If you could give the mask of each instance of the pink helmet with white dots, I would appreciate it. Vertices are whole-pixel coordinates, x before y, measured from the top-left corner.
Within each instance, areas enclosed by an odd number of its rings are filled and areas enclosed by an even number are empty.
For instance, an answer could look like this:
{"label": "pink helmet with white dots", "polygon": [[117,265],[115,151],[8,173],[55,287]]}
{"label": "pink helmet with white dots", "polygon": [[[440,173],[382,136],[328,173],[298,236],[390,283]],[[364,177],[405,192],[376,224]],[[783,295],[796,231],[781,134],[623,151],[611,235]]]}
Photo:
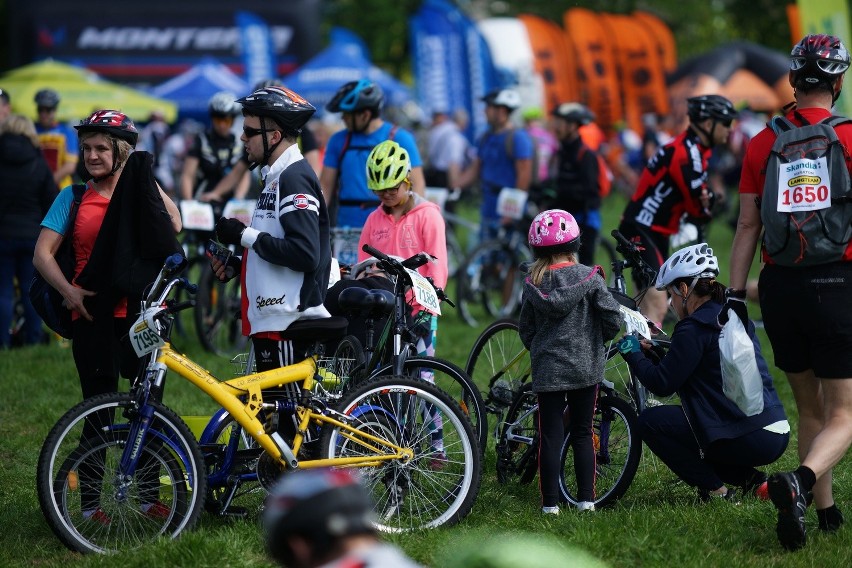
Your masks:
{"label": "pink helmet with white dots", "polygon": [[551,209],[539,213],[532,222],[528,234],[528,242],[536,258],[544,258],[551,255],[561,253],[578,252],[580,245],[580,229],[574,217],[566,211],[559,209]]}

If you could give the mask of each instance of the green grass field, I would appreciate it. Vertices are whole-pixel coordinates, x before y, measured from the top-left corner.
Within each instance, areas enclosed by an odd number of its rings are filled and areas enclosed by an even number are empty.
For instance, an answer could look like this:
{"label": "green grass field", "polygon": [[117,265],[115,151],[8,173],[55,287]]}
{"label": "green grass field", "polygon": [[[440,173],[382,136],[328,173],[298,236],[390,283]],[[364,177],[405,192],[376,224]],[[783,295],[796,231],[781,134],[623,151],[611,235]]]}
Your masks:
{"label": "green grass field", "polygon": [[[785,553],[777,543],[774,528],[774,510],[769,503],[747,500],[740,505],[725,503],[700,504],[694,491],[681,483],[645,449],[638,476],[624,498],[611,508],[581,515],[567,509],[558,517],[543,517],[539,511],[537,483],[498,485],[494,471],[493,446],[486,454],[482,490],[471,514],[459,526],[389,537],[421,563],[441,567],[463,547],[479,547],[485,538],[523,532],[547,535],[566,549],[564,566],[572,566],[570,549],[581,548],[614,567],[654,566],[739,567],[791,566],[847,567],[847,551],[852,549],[852,530],[847,526],[833,536],[818,533],[814,510],[808,511],[809,545],[798,553]],[[271,566],[264,554],[258,520],[225,521],[205,514],[196,529],[175,541],[165,541],[134,551],[112,556],[83,556],[67,551],[53,535],[39,510],[35,486],[35,467],[41,443],[57,418],[81,398],[69,348],[55,344],[0,353],[0,528],[0,566],[67,567],[238,566]],[[463,326],[448,307],[440,325],[439,355],[463,366],[479,330]],[[164,402],[183,415],[210,414],[215,408],[180,377],[170,376]],[[852,499],[852,467],[847,459],[834,471],[837,505],[851,515],[849,504]],[[192,340],[175,341],[176,345],[222,378],[232,376],[229,362],[203,354]],[[727,279],[727,264],[732,233],[729,227],[721,221],[711,229],[709,240],[721,260],[723,281]],[[606,232],[615,226],[624,199],[613,195],[606,204]],[[776,371],[776,384],[793,423],[796,419],[791,393],[781,374]],[[771,471],[796,467],[794,442]],[[769,344],[762,335],[763,348],[771,367],[772,356]],[[758,315],[756,307],[750,307],[752,318]]]}

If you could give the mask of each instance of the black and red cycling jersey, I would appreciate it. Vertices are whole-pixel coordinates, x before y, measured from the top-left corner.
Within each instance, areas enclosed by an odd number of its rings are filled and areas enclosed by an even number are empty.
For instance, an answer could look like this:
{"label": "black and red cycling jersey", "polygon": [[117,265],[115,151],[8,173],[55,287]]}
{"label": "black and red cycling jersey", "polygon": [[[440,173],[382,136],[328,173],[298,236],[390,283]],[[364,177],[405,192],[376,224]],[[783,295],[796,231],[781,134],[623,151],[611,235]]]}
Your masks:
{"label": "black and red cycling jersey", "polygon": [[712,150],[700,143],[698,135],[692,128],[687,128],[684,132],[658,150],[643,169],[636,189],[622,216],[622,222],[649,228],[653,232],[669,235],[675,234],[679,231],[680,221],[684,213],[696,221],[709,221],[710,217],[703,207],[699,199],[703,188],[707,186],[707,164]]}

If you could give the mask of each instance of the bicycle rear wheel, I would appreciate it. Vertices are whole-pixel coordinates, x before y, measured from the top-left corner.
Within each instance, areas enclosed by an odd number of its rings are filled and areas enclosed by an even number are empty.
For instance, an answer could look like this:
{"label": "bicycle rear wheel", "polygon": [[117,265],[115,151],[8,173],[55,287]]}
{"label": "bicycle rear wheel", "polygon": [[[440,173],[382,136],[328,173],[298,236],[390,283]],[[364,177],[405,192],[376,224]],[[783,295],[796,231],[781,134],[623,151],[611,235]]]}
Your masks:
{"label": "bicycle rear wheel", "polygon": [[[480,392],[476,386],[462,369],[449,361],[435,357],[426,356],[408,357],[403,366],[403,371],[406,376],[427,381],[435,385],[450,396],[471,423],[480,449],[484,452],[488,432],[485,405]],[[372,376],[383,376],[392,374],[392,365],[387,365],[374,372]]]}
{"label": "bicycle rear wheel", "polygon": [[241,304],[241,288],[239,277],[222,284],[211,270],[202,272],[199,282],[194,313],[196,330],[200,343],[207,351],[230,358],[245,351],[248,340],[242,333],[242,325],[238,316]]}
{"label": "bicycle rear wheel", "polygon": [[[596,456],[595,485],[595,505],[601,507],[611,504],[624,495],[634,478],[640,461],[642,449],[635,412],[627,402],[616,397],[601,393],[598,398],[593,419],[593,437]],[[569,433],[564,439],[560,457],[563,466],[560,478],[560,490],[564,499],[573,505],[577,504],[577,489],[575,477],[573,450]]]}
{"label": "bicycle rear wheel", "polygon": [[497,457],[496,468],[498,482],[502,484],[507,483],[515,477],[520,476],[519,482],[526,484],[533,480],[538,469],[538,405],[537,396],[532,392],[530,384],[526,384],[517,391],[509,408],[496,445],[496,453]]}
{"label": "bicycle rear wheel", "polygon": [[[377,529],[396,533],[455,524],[469,513],[479,491],[481,479],[481,456],[471,425],[452,400],[438,388],[421,380],[404,377],[375,377],[344,396],[338,410],[346,417],[346,421],[355,431],[338,427],[327,427],[322,438],[323,455],[329,458],[360,457],[393,454],[394,450],[388,445],[364,438],[361,434],[375,436],[411,452],[411,458],[382,461],[375,466],[359,468],[375,505]],[[443,447],[437,447],[439,432]]]}
{"label": "bicycle rear wheel", "polygon": [[[486,327],[474,343],[466,362],[466,372],[483,393],[486,413],[500,417],[511,403],[515,392],[524,384],[528,382],[531,376],[531,365],[529,353],[520,340],[517,320],[506,318],[497,321]],[[497,429],[501,426],[496,424],[493,430],[489,427],[489,431],[495,431],[495,439],[498,434]]]}
{"label": "bicycle rear wheel", "polygon": [[[618,352],[614,341],[609,344],[606,352],[605,375],[605,380],[611,383],[613,388],[628,402],[638,416],[645,408],[667,404],[677,404],[677,395],[665,396],[659,396],[652,393],[639,382]],[[670,347],[671,343],[669,340],[655,340],[655,348],[650,352],[645,352],[648,357],[657,362],[663,357]]]}
{"label": "bicycle rear wheel", "polygon": [[194,525],[199,516],[206,489],[203,458],[190,430],[175,413],[158,403],[151,403],[154,410],[147,436],[138,449],[140,456],[135,470],[129,477],[121,469],[121,462],[133,421],[139,419],[136,403],[128,393],[111,393],[90,398],[70,409],[49,432],[40,452],[37,469],[37,492],[42,512],[54,533],[67,547],[75,551],[108,553],[137,547],[164,536],[174,538]]}

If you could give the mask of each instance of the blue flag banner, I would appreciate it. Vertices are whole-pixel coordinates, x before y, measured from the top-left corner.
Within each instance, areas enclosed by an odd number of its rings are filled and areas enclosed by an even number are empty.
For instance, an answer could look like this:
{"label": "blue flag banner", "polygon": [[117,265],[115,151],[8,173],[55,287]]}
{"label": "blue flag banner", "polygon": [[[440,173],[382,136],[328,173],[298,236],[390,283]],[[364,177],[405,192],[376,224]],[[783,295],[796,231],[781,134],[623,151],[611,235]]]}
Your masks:
{"label": "blue flag banner", "polygon": [[487,45],[473,22],[460,10],[445,0],[424,0],[420,9],[410,20],[410,37],[417,101],[425,112],[452,111],[461,108],[468,112],[470,121],[466,135],[472,140],[487,129],[481,100],[482,96],[497,86],[496,74]]}
{"label": "blue flag banner", "polygon": [[274,46],[270,31],[265,21],[256,15],[249,12],[240,11],[235,14],[236,21],[240,34],[240,42],[245,71],[245,82],[252,87],[259,82],[276,76],[276,66]]}

